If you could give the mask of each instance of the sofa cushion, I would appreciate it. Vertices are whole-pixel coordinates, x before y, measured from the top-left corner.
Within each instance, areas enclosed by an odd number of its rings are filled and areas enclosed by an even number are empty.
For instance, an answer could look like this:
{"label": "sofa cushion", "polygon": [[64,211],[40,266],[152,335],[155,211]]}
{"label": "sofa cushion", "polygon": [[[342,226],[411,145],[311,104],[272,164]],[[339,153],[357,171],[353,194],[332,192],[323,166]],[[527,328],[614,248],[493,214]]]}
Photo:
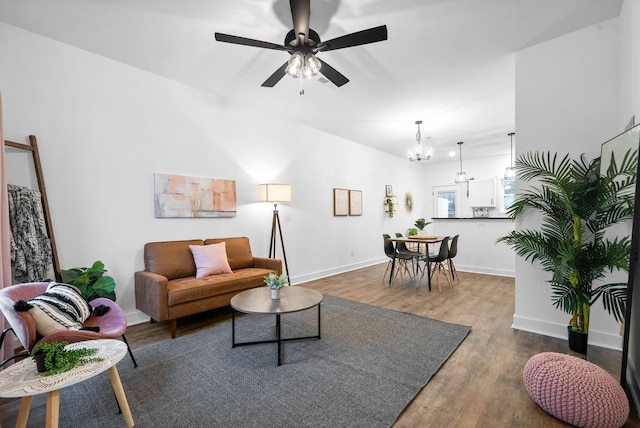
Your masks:
{"label": "sofa cushion", "polygon": [[211,275],[203,278],[195,278],[195,277],[176,279],[168,282],[168,304],[170,307],[181,304],[223,294],[263,286],[263,278],[274,270],[255,268],[244,268],[246,269],[237,270],[230,274]]}
{"label": "sofa cushion", "polygon": [[204,240],[185,240],[181,241],[153,242],[145,244],[144,249],[144,258],[145,270],[165,277],[171,279],[195,276],[196,272],[196,266],[189,245],[204,245]]}
{"label": "sofa cushion", "polygon": [[227,258],[231,269],[234,271],[238,269],[253,267],[253,258],[248,237],[232,237],[234,238],[212,239],[208,239],[204,241],[205,245],[214,244],[222,242],[226,243]]}
{"label": "sofa cushion", "polygon": [[232,272],[227,259],[226,246],[225,241],[217,244],[203,245],[190,245],[189,247],[192,251],[197,270],[196,274],[196,278],[200,278],[211,275],[228,273],[232,273]]}

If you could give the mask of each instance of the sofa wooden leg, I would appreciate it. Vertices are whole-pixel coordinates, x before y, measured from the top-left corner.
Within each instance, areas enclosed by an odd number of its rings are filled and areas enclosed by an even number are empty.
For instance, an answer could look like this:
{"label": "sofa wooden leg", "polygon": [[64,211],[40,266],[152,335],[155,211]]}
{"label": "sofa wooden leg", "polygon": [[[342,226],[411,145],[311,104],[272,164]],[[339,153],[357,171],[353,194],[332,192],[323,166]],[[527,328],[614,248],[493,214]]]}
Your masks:
{"label": "sofa wooden leg", "polygon": [[171,338],[176,338],[177,326],[177,319],[172,319],[174,320],[170,320],[170,324]]}

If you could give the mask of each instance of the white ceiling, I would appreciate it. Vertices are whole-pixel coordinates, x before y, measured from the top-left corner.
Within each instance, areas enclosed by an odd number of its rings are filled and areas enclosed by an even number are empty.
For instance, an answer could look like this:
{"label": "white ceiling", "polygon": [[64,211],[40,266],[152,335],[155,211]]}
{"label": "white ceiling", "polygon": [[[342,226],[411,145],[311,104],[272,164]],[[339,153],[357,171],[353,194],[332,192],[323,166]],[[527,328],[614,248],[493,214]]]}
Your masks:
{"label": "white ceiling", "polygon": [[620,15],[621,0],[311,0],[311,26],[325,40],[384,24],[388,27],[388,41],[318,54],[321,58],[351,80],[339,89],[323,78],[304,82],[305,96],[298,95],[300,81],[286,76],[273,88],[262,88],[261,83],[289,58],[286,52],[215,42],[213,34],[219,32],[281,44],[292,26],[289,1],[280,0],[0,0],[0,20],[10,24],[216,94],[221,105],[246,109],[248,127],[253,115],[265,113],[282,115],[329,133],[400,156],[415,142],[416,120],[423,120],[422,134],[434,148],[433,162],[448,161],[447,153],[452,150],[457,153],[457,141],[464,141],[464,159],[510,152],[508,132],[515,131],[514,51]]}

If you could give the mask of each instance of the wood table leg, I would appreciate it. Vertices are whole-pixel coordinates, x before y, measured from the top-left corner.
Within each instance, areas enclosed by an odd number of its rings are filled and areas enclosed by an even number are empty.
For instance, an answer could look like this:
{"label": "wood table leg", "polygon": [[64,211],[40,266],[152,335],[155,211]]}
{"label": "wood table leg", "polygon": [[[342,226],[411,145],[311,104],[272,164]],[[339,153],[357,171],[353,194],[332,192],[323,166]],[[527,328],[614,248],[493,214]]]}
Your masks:
{"label": "wood table leg", "polygon": [[59,416],[60,390],[55,390],[47,393],[46,414],[46,428],[58,428]]}
{"label": "wood table leg", "polygon": [[108,375],[110,379],[113,389],[117,399],[126,422],[128,427],[130,428],[134,426],[134,422],[131,413],[128,403],[116,366],[114,365],[107,370]]}
{"label": "wood table leg", "polygon": [[33,396],[25,396],[21,398],[21,399],[16,426],[16,428],[26,428],[29,414]]}

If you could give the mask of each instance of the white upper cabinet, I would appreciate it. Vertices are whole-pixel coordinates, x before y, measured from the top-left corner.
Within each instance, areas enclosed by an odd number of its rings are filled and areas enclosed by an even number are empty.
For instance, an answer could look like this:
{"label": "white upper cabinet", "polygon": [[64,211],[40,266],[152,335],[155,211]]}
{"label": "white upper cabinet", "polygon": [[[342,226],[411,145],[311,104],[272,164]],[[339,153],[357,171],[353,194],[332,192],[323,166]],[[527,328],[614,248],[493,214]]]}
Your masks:
{"label": "white upper cabinet", "polygon": [[496,207],[496,181],[494,177],[490,179],[476,180],[469,180],[469,207]]}

